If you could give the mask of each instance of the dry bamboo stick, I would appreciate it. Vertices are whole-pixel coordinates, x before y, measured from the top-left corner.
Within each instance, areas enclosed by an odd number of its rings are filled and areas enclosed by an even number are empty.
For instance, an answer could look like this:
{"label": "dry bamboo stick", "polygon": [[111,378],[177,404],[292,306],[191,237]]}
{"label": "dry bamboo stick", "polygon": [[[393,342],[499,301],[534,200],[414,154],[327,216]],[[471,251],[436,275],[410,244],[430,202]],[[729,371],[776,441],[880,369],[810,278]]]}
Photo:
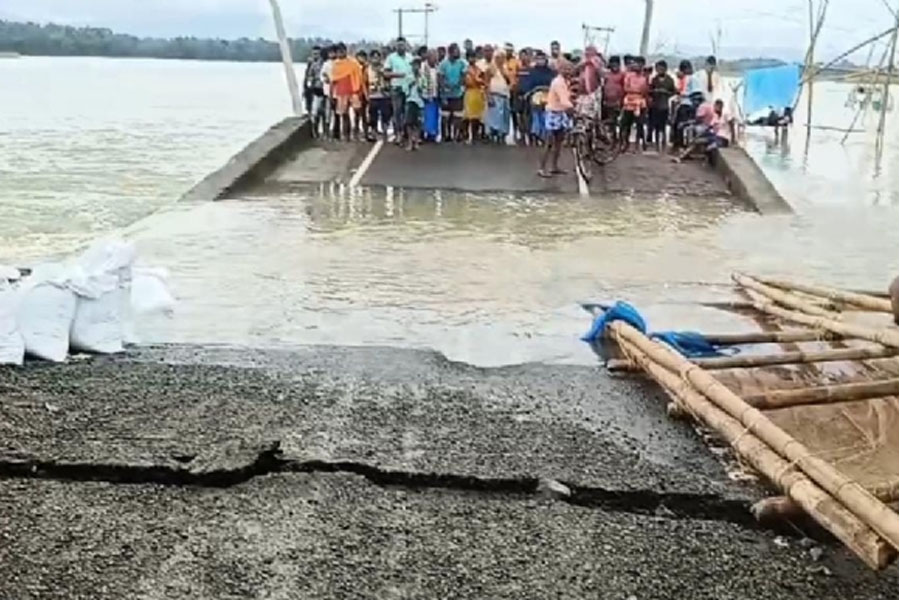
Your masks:
{"label": "dry bamboo stick", "polygon": [[836,301],[874,311],[892,313],[892,307],[889,299],[876,297],[824,286],[799,283],[778,279],[755,277],[756,281],[775,287],[791,291],[798,291],[820,297],[832,301]]}
{"label": "dry bamboo stick", "polygon": [[854,401],[890,396],[897,396],[900,380],[895,379],[885,381],[865,382],[783,390],[776,390],[744,396],[744,400],[752,406],[762,409],[775,409],[801,405],[820,404]]}
{"label": "dry bamboo stick", "polygon": [[768,314],[813,327],[826,329],[848,337],[863,339],[879,343],[896,348],[900,347],[900,337],[896,328],[887,328],[879,330],[859,325],[839,322],[834,320],[782,308],[777,306],[768,298],[751,290],[745,290],[757,309]]}
{"label": "dry bamboo stick", "polygon": [[895,552],[875,531],[815,483],[793,464],[787,461],[745,428],[739,420],[729,415],[675,374],[652,360],[649,355],[619,335],[618,339],[624,352],[643,367],[651,376],[671,394],[677,396],[697,418],[716,431],[731,444],[738,454],[800,506],[820,524],[839,539],[873,569],[882,569],[894,558]]}
{"label": "dry bamboo stick", "polygon": [[[772,496],[756,502],[751,510],[759,522],[769,522],[779,520],[796,520],[805,511],[790,498],[783,496]],[[895,481],[882,486],[875,487],[868,490],[881,501],[887,503],[896,502],[898,498],[898,491],[897,482]]]}
{"label": "dry bamboo stick", "polygon": [[795,465],[827,492],[832,495],[861,520],[872,528],[896,549],[900,546],[900,521],[897,514],[875,498],[856,482],[837,470],[834,466],[814,455],[803,445],[771,421],[759,410],[750,406],[742,399],[701,368],[692,364],[675,352],[662,345],[652,341],[632,327],[621,321],[615,321],[609,327],[619,341],[625,340],[644,352],[667,369],[677,373],[721,409],[739,421],[744,427],[746,432],[755,435],[788,461]]}
{"label": "dry bamboo stick", "polygon": [[833,320],[839,320],[843,317],[838,313],[828,310],[795,295],[762,283],[751,277],[740,273],[734,273],[731,278],[743,288],[753,290],[785,306],[800,310],[808,314],[826,317]]}
{"label": "dry bamboo stick", "polygon": [[690,359],[693,363],[706,369],[748,368],[785,364],[801,364],[850,360],[861,360],[892,357],[897,355],[897,349],[878,346],[876,347],[847,348],[817,351],[797,351],[763,355],[743,355],[720,357],[700,358]]}
{"label": "dry bamboo stick", "polygon": [[[733,345],[757,343],[788,343],[810,341],[838,340],[843,338],[826,330],[806,329],[797,329],[793,330],[767,331],[727,334],[703,334],[707,341],[715,345]],[[748,304],[753,306],[752,302]]]}

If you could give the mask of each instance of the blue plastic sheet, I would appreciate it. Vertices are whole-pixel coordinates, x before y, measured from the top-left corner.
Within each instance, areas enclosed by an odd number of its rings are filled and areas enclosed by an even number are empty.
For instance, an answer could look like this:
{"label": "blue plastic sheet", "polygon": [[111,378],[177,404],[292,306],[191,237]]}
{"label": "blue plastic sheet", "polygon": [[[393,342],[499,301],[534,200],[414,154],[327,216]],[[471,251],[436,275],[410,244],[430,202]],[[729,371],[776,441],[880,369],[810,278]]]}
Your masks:
{"label": "blue plastic sheet", "polygon": [[[691,331],[664,331],[649,334],[650,337],[664,342],[684,356],[691,358],[723,356],[737,353],[739,349],[732,347],[726,352],[712,344],[700,333]],[[603,335],[604,330],[609,323],[619,320],[627,323],[642,333],[647,333],[646,321],[637,309],[626,302],[618,301],[612,306],[595,305],[604,310],[594,320],[589,331],[582,336],[581,340],[589,343],[594,342]]]}
{"label": "blue plastic sheet", "polygon": [[743,108],[744,114],[750,114],[770,106],[776,109],[780,109],[787,106],[792,106],[799,90],[800,74],[800,65],[793,64],[781,66],[748,70],[744,73],[743,84],[744,89]]}

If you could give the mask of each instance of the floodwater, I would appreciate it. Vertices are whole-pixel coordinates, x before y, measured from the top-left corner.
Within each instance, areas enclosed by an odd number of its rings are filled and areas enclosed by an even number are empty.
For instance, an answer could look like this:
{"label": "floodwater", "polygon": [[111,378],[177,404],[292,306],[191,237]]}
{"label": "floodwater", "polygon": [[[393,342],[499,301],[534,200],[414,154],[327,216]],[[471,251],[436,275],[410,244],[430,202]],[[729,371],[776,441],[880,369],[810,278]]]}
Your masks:
{"label": "floodwater", "polygon": [[[730,314],[688,303],[728,297],[728,277],[735,270],[785,275],[851,287],[882,288],[898,269],[897,114],[889,114],[887,147],[878,163],[872,135],[878,116],[867,115],[868,134],[853,134],[843,146],[840,132],[814,130],[807,150],[803,110],[787,144],[775,143],[764,133],[748,132],[747,148],[795,208],[797,215],[764,218],[726,199],[647,197],[554,197],[369,190],[352,193],[320,185],[279,197],[256,197],[202,204],[177,203],[179,195],[289,111],[280,65],[141,60],[26,58],[0,61],[0,80],[6,82],[0,101],[0,261],[24,265],[69,254],[95,237],[122,234],[136,241],[144,261],[169,267],[180,304],[173,318],[146,321],[140,329],[145,340],[268,346],[310,343],[387,345],[438,349],[452,359],[486,365],[532,361],[593,362],[593,354],[577,340],[590,321],[578,301],[628,299],[644,310],[652,328],[684,327],[729,330],[738,325]],[[854,116],[844,105],[847,86],[824,82],[815,89],[814,123],[845,128]]]}

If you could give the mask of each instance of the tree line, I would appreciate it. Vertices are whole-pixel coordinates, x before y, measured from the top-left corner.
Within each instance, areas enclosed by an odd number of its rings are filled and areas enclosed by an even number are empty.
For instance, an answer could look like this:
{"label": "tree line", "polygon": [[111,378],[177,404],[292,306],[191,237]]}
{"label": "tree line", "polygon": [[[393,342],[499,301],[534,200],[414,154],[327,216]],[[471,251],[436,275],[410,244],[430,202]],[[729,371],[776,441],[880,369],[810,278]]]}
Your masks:
{"label": "tree line", "polygon": [[[281,61],[280,51],[277,43],[271,40],[243,38],[232,40],[189,37],[162,38],[142,37],[114,32],[108,28],[85,27],[0,20],[0,52],[11,52],[23,55],[50,56],[91,56],[262,62]],[[314,46],[332,44],[330,40],[319,38],[298,38],[290,40],[293,58],[298,61],[307,60]],[[361,41],[360,46],[376,46]]]}

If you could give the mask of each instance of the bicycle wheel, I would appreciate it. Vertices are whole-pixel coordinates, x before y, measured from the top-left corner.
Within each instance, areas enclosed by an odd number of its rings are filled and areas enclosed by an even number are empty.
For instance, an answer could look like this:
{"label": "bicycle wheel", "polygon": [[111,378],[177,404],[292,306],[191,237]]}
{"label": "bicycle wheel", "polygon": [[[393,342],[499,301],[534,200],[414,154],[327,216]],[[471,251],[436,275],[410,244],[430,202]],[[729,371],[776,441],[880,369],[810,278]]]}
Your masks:
{"label": "bicycle wheel", "polygon": [[609,123],[603,122],[597,125],[595,129],[594,140],[591,157],[596,164],[603,166],[608,164],[615,160],[621,151],[621,146],[617,141]]}
{"label": "bicycle wheel", "polygon": [[587,133],[583,132],[576,137],[575,150],[575,161],[578,172],[585,182],[590,182],[592,178],[591,159],[591,144]]}

